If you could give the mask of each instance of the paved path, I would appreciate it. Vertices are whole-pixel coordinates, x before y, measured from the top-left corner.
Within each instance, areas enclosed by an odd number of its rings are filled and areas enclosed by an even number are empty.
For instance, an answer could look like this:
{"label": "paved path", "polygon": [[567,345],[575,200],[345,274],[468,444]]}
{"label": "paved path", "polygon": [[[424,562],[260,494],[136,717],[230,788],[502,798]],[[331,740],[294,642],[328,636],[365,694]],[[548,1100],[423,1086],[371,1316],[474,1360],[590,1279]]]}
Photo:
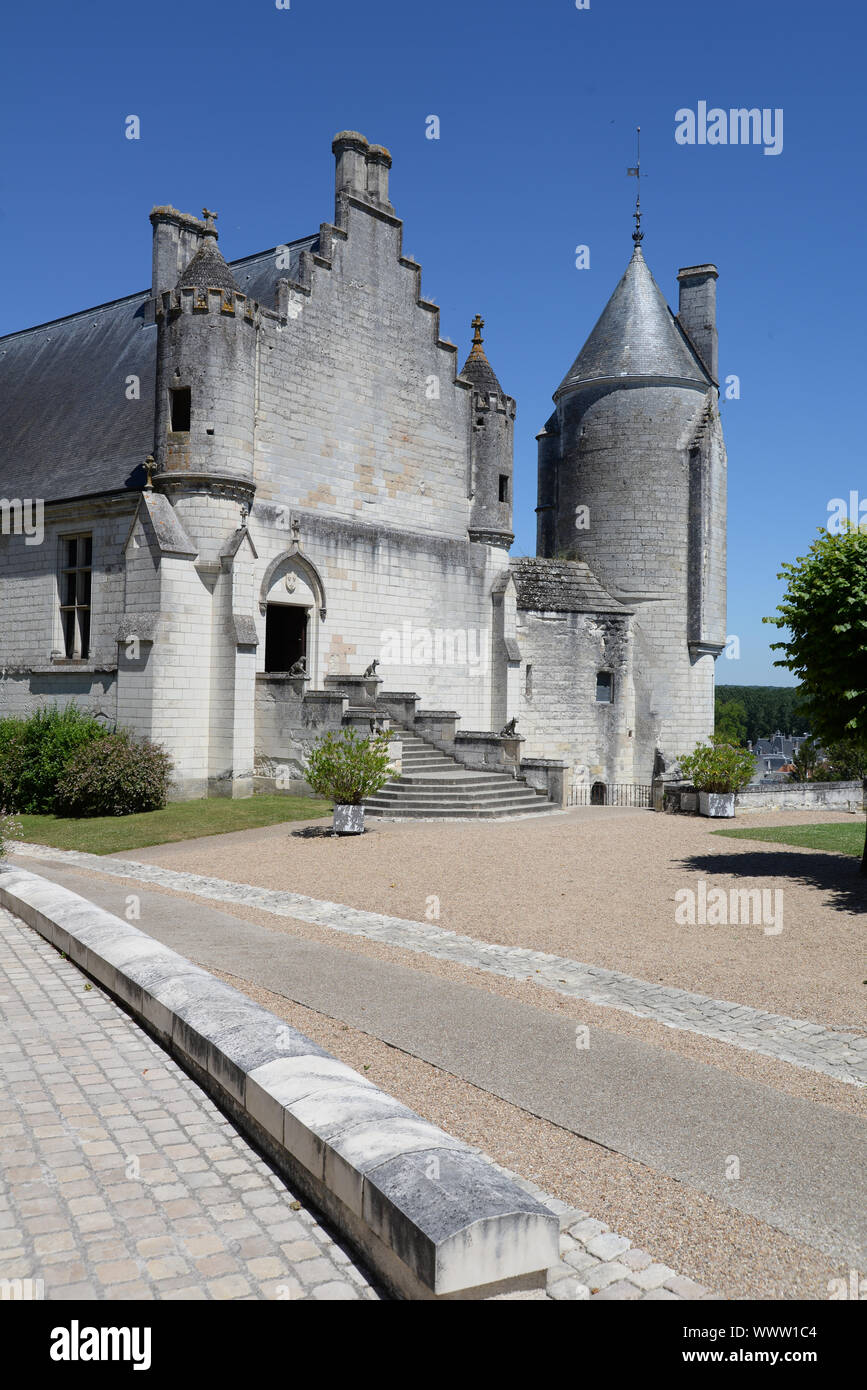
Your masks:
{"label": "paved path", "polygon": [[692,992],[652,983],[618,972],[541,952],[482,942],[444,929],[432,923],[407,920],[359,910],[289,892],[266,889],[125,860],[24,845],[14,848],[25,864],[31,858],[94,869],[103,874],[127,877],[219,902],[241,904],[418,952],[510,978],[527,979],[564,995],[624,1011],[673,1028],[693,1032],[857,1085],[867,1084],[867,1036],[825,1029],[815,1023],[781,1016]]}
{"label": "paved path", "polygon": [[[867,1241],[867,1171],[864,1122],[636,1040],[593,1028],[587,1050],[576,1046],[575,1021],[456,981],[276,932],[205,905],[141,889],[141,924],[150,934],[205,966],[262,986],[377,1037],[530,1112],[647,1165],[762,1220],[836,1258],[863,1268]],[[122,915],[129,889],[101,876],[44,862],[40,872]],[[740,1178],[729,1178],[731,1157],[739,1160]],[[95,862],[111,873],[118,861]]]}
{"label": "paved path", "polygon": [[379,1297],[366,1275],[187,1075],[122,1010],[31,929],[0,908],[0,1280],[38,1280],[47,1299],[196,1299],[359,1300]]}
{"label": "paved path", "polygon": [[[97,987],[24,923],[0,908],[0,1281],[22,1281],[24,1296],[64,1300],[213,1299],[374,1300],[380,1297],[361,1266],[355,1263],[182,1070]],[[572,1209],[513,1172],[510,1177],[551,1207],[561,1220],[561,1261],[549,1272],[547,1290],[513,1297],[564,1300],[694,1300],[714,1297],[707,1289],[656,1260],[586,1212]]]}

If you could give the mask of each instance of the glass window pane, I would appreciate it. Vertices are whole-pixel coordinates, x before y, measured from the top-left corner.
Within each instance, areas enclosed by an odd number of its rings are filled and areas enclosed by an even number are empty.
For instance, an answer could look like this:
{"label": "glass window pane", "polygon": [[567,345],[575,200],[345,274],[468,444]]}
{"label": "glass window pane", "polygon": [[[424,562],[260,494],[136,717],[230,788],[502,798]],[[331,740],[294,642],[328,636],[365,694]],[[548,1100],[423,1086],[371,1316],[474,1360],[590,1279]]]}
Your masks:
{"label": "glass window pane", "polygon": [[62,577],[62,604],[67,605],[74,604],[76,592],[76,575],[73,570],[72,572],[65,573]]}
{"label": "glass window pane", "polygon": [[87,658],[89,654],[90,614],[89,609],[79,610],[80,633],[80,654],[83,659]]}
{"label": "glass window pane", "polygon": [[91,575],[90,571],[78,571],[77,600],[79,605],[85,605],[89,606],[91,593]]}
{"label": "glass window pane", "polygon": [[74,653],[75,631],[75,614],[72,610],[63,613],[62,617],[64,633],[64,642],[65,654],[67,658],[73,657]]}
{"label": "glass window pane", "polygon": [[608,672],[598,672],[596,682],[596,701],[608,703],[612,702],[612,675]]}
{"label": "glass window pane", "polygon": [[79,563],[89,567],[92,562],[92,537],[88,537],[81,538],[81,543],[79,559]]}

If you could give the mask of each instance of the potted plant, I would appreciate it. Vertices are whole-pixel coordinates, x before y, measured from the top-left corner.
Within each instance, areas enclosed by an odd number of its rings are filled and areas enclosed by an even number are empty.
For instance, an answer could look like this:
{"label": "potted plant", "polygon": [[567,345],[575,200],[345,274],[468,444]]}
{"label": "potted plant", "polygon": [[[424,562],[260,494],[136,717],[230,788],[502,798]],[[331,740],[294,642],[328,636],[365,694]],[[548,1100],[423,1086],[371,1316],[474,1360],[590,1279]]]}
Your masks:
{"label": "potted plant", "polygon": [[310,754],[305,775],[307,781],[313,790],[334,801],[333,828],[336,834],[361,834],[364,829],[364,800],[381,789],[394,774],[390,766],[388,734],[378,733],[371,737],[361,737],[349,726],[336,733],[328,733],[321,738]]}
{"label": "potted plant", "polygon": [[682,776],[693,784],[699,794],[699,807],[701,814],[711,817],[734,817],[735,794],[749,782],[755,769],[755,759],[751,753],[713,736],[709,745],[698,745],[692,753],[680,758]]}

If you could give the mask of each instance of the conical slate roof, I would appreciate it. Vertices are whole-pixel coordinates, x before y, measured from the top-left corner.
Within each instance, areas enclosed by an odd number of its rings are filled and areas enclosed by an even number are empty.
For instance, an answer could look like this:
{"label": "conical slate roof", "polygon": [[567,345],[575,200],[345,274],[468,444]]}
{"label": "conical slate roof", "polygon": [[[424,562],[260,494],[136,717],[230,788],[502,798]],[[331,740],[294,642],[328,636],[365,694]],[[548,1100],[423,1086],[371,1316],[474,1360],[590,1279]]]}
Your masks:
{"label": "conical slate roof", "polygon": [[206,238],[181,275],[177,283],[177,288],[215,288],[238,291],[238,287],[218,247],[215,238],[211,236]]}
{"label": "conical slate roof", "polygon": [[478,314],[473,321],[474,337],[472,348],[460,375],[471,381],[481,395],[496,394],[504,399],[504,393],[484,351],[482,344],[481,329],[485,324]]}
{"label": "conical slate roof", "polygon": [[643,257],[640,247],[636,248],[625,272],[573,365],[555,394],[555,398],[578,385],[600,379],[658,377],[692,380],[705,384],[711,381],[677,324]]}

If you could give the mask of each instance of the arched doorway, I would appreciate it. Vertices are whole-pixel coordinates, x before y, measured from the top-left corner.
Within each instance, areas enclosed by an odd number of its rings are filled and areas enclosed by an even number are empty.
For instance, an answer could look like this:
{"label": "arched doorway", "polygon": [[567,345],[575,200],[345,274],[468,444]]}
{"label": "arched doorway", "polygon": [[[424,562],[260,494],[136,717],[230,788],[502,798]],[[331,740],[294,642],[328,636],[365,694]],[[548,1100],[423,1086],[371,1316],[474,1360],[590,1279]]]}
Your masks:
{"label": "arched doorway", "polygon": [[325,616],[325,601],[324,590],[317,569],[297,549],[277,557],[267,568],[260,590],[260,610],[265,618],[265,638],[262,669],[267,674],[285,674],[303,657],[306,664],[306,672],[315,687],[318,677],[319,655],[319,627]]}
{"label": "arched doorway", "polygon": [[602,782],[598,781],[592,784],[590,801],[591,805],[607,805],[607,790],[606,785]]}

